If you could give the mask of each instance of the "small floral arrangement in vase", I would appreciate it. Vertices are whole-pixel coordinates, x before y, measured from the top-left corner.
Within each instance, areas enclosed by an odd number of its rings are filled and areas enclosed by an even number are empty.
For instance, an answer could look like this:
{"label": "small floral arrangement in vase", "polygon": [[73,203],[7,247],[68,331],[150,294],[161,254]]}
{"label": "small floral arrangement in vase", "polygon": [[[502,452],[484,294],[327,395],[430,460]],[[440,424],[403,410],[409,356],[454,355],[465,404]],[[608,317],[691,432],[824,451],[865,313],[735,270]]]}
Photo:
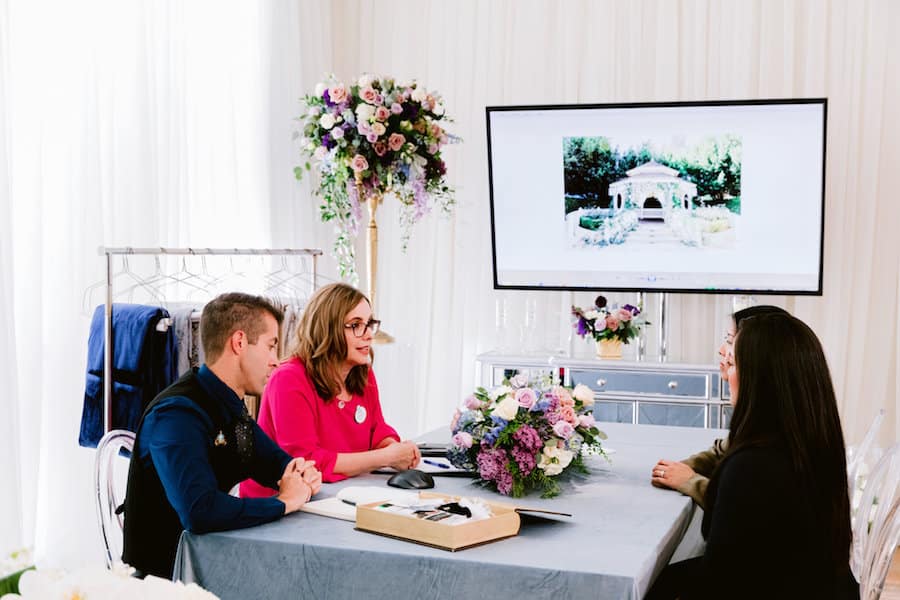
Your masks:
{"label": "small floral arrangement in vase", "polygon": [[548,375],[532,380],[520,374],[489,391],[479,387],[474,394],[465,399],[465,409],[457,411],[451,424],[452,440],[447,459],[457,467],[478,473],[480,483],[505,495],[519,497],[531,490],[540,490],[545,498],[558,495],[560,491],[558,479],[561,475],[574,472],[588,473],[583,456],[590,454],[604,454],[601,443],[607,436],[596,427],[592,411],[594,400],[593,390],[584,385],[577,385],[573,390],[553,383]]}
{"label": "small floral arrangement in vase", "polygon": [[597,356],[601,358],[613,358],[617,359],[622,357],[622,344],[627,344],[630,340],[638,335],[644,326],[651,325],[644,318],[640,309],[630,304],[626,304],[620,308],[616,307],[609,307],[606,298],[601,295],[596,298],[594,307],[588,310],[573,306],[572,313],[575,318],[573,326],[580,337],[590,337],[597,343]]}

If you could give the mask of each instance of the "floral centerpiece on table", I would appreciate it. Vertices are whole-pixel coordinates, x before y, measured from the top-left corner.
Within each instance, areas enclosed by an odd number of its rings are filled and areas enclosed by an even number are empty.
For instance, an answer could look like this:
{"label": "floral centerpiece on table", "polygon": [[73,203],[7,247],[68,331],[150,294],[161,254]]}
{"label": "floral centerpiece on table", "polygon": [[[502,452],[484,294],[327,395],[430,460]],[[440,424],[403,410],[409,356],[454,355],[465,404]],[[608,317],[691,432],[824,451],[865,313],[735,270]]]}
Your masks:
{"label": "floral centerpiece on table", "polygon": [[502,385],[489,391],[481,387],[465,400],[465,409],[457,412],[451,425],[453,436],[447,459],[459,468],[477,472],[481,482],[503,494],[518,497],[533,489],[542,490],[542,497],[552,497],[560,492],[558,476],[575,471],[587,473],[583,457],[587,454],[604,454],[600,441],[607,436],[597,428],[592,413],[594,394],[586,385],[577,385],[574,390],[552,383],[549,376],[529,381],[527,377],[517,375]]}
{"label": "floral centerpiece on table", "polygon": [[595,301],[595,306],[588,310],[573,306],[572,313],[575,318],[573,326],[580,337],[589,337],[598,342],[605,340],[618,341],[627,344],[633,338],[637,336],[642,328],[650,323],[645,320],[640,309],[630,304],[626,304],[620,308],[608,306],[606,298],[601,295]]}
{"label": "floral centerpiece on table", "polygon": [[[453,190],[445,182],[446,166],[441,153],[443,145],[459,139],[446,132],[443,123],[448,121],[441,96],[420,86],[416,81],[404,81],[364,74],[355,83],[345,84],[332,77],[316,86],[314,93],[304,98],[306,113],[301,118],[302,151],[316,164],[320,179],[317,193],[324,200],[319,209],[322,221],[335,221],[337,233],[334,248],[342,277],[357,280],[352,239],[358,232],[362,214],[360,203],[374,196],[379,198],[390,192],[401,202],[401,243],[405,251],[412,226],[435,206],[448,213],[453,204]],[[308,160],[304,166],[294,168],[298,180],[311,166]]]}

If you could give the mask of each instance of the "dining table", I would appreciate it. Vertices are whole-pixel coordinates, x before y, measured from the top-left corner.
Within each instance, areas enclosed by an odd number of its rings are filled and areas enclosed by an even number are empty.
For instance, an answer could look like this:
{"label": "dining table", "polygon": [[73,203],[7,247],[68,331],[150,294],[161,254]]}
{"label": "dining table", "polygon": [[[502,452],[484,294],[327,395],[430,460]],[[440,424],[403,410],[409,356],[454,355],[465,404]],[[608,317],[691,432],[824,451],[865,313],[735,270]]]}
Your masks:
{"label": "dining table", "polygon": [[[354,598],[379,599],[468,598],[641,599],[676,552],[682,558],[702,553],[703,541],[696,532],[700,511],[690,498],[678,492],[651,486],[651,470],[660,458],[678,460],[708,448],[715,439],[727,436],[726,430],[615,423],[599,423],[608,437],[603,443],[607,456],[586,456],[587,473],[569,476],[560,481],[560,495],[544,499],[537,492],[518,498],[507,498],[467,477],[436,475],[434,492],[571,514],[550,520],[523,515],[518,535],[454,552],[354,529],[354,522],[301,512],[292,513],[277,521],[245,529],[201,534],[184,531],[179,542],[173,578],[196,583],[222,598]],[[389,475],[369,474],[323,485],[315,499],[332,497],[346,486],[385,486]],[[449,442],[449,430],[441,429],[422,436],[420,442]]]}

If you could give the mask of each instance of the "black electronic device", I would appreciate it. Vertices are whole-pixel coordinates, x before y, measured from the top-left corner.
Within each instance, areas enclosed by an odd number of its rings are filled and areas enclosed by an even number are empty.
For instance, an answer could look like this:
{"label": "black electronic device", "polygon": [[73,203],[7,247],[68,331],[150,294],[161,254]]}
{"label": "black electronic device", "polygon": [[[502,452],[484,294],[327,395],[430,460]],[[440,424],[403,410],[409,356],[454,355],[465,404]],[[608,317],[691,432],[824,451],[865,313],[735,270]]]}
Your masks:
{"label": "black electronic device", "polygon": [[408,469],[395,474],[387,481],[388,485],[399,488],[406,489],[428,489],[433,488],[435,484],[433,477],[429,474],[417,469]]}

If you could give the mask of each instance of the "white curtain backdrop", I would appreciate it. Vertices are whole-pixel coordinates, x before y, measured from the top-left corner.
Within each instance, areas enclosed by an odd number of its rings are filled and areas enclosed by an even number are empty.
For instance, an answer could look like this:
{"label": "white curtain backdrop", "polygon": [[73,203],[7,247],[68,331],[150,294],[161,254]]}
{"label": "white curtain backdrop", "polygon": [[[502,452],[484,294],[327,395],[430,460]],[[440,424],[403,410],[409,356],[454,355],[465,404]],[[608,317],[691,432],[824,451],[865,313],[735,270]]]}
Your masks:
{"label": "white curtain backdrop", "polygon": [[[568,330],[567,310],[571,295],[551,292],[492,292],[484,107],[488,105],[809,97],[829,97],[828,117],[824,289],[823,297],[756,297],[756,301],[783,305],[813,326],[826,348],[838,392],[848,443],[859,441],[879,406],[887,407],[892,424],[883,430],[883,443],[897,439],[896,349],[898,240],[895,231],[900,221],[900,205],[891,198],[898,185],[900,74],[900,43],[893,33],[900,24],[899,4],[886,0],[776,1],[718,2],[701,0],[616,2],[566,1],[422,2],[413,11],[400,1],[349,0],[333,4],[335,71],[345,79],[365,71],[417,78],[443,94],[465,144],[448,151],[449,176],[459,190],[456,217],[449,223],[434,218],[418,227],[406,256],[387,241],[380,247],[380,313],[386,324],[411,350],[389,402],[400,402],[415,415],[415,432],[441,425],[474,381],[473,356],[498,346],[497,307],[505,306],[508,343],[520,349],[565,347]],[[710,362],[732,305],[730,296],[672,295],[669,300],[669,358],[685,362]],[[379,219],[385,241],[396,237],[390,203]],[[524,325],[529,303],[538,304],[537,325],[529,330]],[[589,302],[593,294],[574,294],[577,303]],[[587,354],[589,346],[576,339],[575,350]],[[655,331],[649,330],[649,347],[654,352]],[[382,358],[402,347],[381,351]]]}
{"label": "white curtain backdrop", "polygon": [[5,393],[0,404],[4,416],[0,423],[0,481],[6,482],[0,495],[0,552],[23,545],[22,510],[23,490],[20,466],[20,427],[17,395],[15,354],[6,350],[14,347],[15,341],[12,316],[13,304],[11,285],[12,276],[10,228],[11,218],[9,199],[10,195],[9,124],[9,47],[8,6],[6,0],[0,0],[0,316],[0,375],[0,381],[4,382]]}
{"label": "white curtain backdrop", "polygon": [[[449,178],[458,190],[456,212],[450,220],[430,216],[416,227],[407,254],[399,252],[396,206],[387,201],[379,213],[379,315],[398,343],[377,349],[376,366],[387,416],[407,437],[444,424],[475,382],[475,355],[493,349],[548,351],[572,346],[586,356],[588,344],[569,338],[568,305],[589,302],[594,294],[492,291],[484,106],[490,105],[800,97],[829,97],[824,296],[755,298],[787,307],[814,328],[827,348],[849,443],[859,440],[878,407],[888,408],[881,443],[897,440],[900,354],[900,237],[900,205],[892,197],[900,185],[900,40],[900,4],[887,0],[768,1],[718,2],[712,0],[572,1],[477,0],[404,2],[389,0],[238,2],[0,0],[0,159],[0,308],[4,315],[0,344],[8,353],[0,367],[18,429],[0,439],[0,477],[19,483],[14,493],[1,495],[0,552],[10,531],[23,544],[35,543],[42,562],[67,564],[101,560],[90,494],[91,451],[77,448],[88,320],[81,309],[85,289],[103,276],[97,246],[331,246],[331,227],[319,223],[309,181],[295,183],[291,171],[300,159],[290,136],[301,96],[329,71],[347,80],[365,71],[416,79],[441,93],[463,143],[447,150]],[[732,301],[728,296],[674,295],[669,298],[669,356],[674,361],[710,363]],[[334,277],[333,261],[323,260],[324,275]]]}
{"label": "white curtain backdrop", "polygon": [[[99,0],[78,3],[22,0],[5,0],[0,4],[2,64],[0,131],[6,133],[0,146],[0,186],[4,196],[0,214],[2,333],[4,401],[19,413],[19,424],[2,419],[18,436],[0,435],[4,486],[0,552],[32,542],[42,564],[75,564],[102,560],[90,488],[94,451],[76,446],[83,394],[89,316],[83,305],[85,291],[104,276],[104,262],[97,250],[100,246],[270,247],[271,195],[292,185],[289,165],[290,117],[272,108],[289,103],[297,91],[281,89],[285,74],[301,70],[299,30],[284,23],[282,16],[297,9],[288,2],[196,1],[127,2]],[[319,244],[308,231],[301,234],[311,247]],[[17,517],[7,526],[7,504]]]}

